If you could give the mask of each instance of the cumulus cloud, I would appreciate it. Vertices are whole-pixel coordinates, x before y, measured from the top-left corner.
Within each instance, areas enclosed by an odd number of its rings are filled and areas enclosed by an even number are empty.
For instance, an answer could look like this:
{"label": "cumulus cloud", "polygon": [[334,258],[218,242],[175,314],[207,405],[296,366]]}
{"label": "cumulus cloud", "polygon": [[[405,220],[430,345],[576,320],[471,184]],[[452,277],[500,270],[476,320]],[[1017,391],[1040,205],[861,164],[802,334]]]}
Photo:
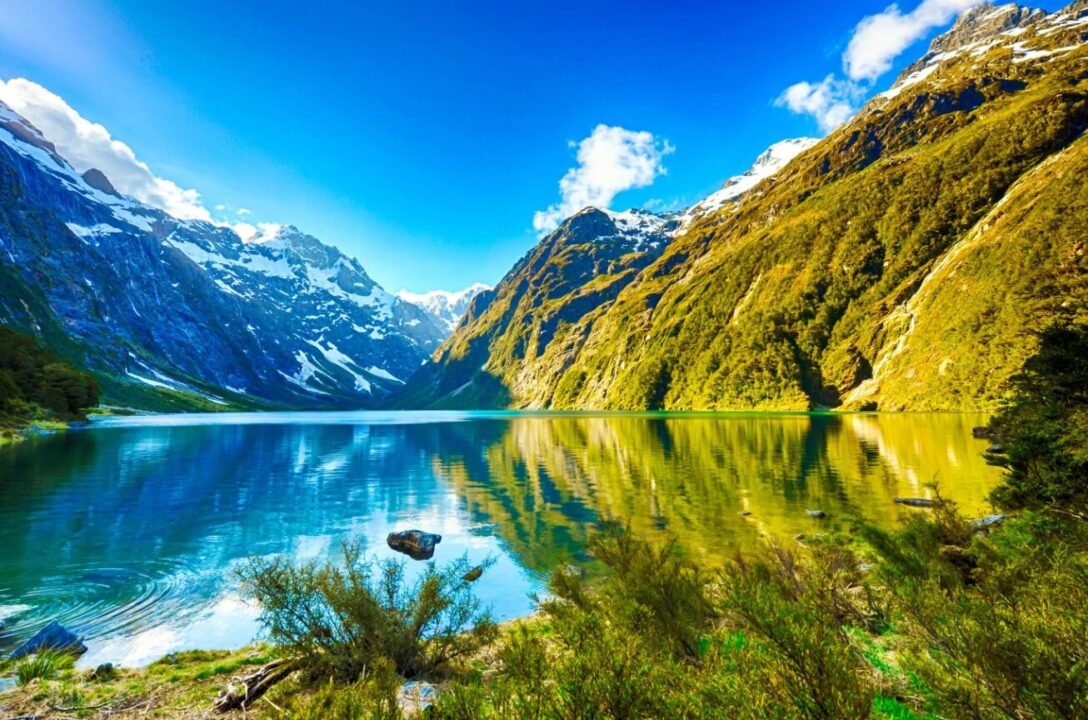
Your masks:
{"label": "cumulus cloud", "polygon": [[826,134],[850,119],[876,80],[891,69],[893,62],[908,48],[932,30],[947,24],[962,12],[986,0],[923,0],[914,10],[904,13],[897,4],[890,5],[882,12],[863,18],[855,27],[846,50],[842,56],[842,63],[847,79],[840,79],[833,74],[816,83],[804,82],[796,83],[785,90],[775,104],[789,109],[795,113],[812,115]]}
{"label": "cumulus cloud", "polygon": [[675,150],[667,141],[657,139],[652,133],[645,131],[632,131],[621,127],[598,124],[590,135],[572,146],[577,148],[577,167],[570,168],[559,182],[561,200],[534,215],[533,226],[541,236],[552,231],[565,219],[588,206],[608,209],[617,194],[625,190],[649,186],[659,176],[665,173],[663,158]]}
{"label": "cumulus cloud", "polygon": [[194,219],[211,221],[211,214],[202,204],[198,190],[182,188],[172,181],[156,176],[144,162],[140,161],[128,145],[113,138],[105,127],[85,119],[60,97],[41,86],[25,79],[17,78],[5,82],[0,79],[0,99],[35,125],[56,147],[59,153],[80,173],[94,167],[104,172],[118,191],[147,204],[159,208],[180,219]]}
{"label": "cumulus cloud", "polygon": [[848,77],[854,80],[874,81],[890,69],[895,58],[933,29],[947,24],[959,14],[985,0],[924,0],[912,11],[904,14],[896,4],[892,4],[882,12],[862,19],[856,27],[843,57],[843,64]]}
{"label": "cumulus cloud", "polygon": [[251,210],[243,207],[244,208],[240,208],[236,211],[238,216],[243,216],[251,214]]}
{"label": "cumulus cloud", "polygon": [[776,101],[776,106],[783,106],[795,113],[812,115],[817,121],[821,129],[826,133],[845,123],[856,112],[855,103],[864,91],[853,82],[838,80],[832,73],[818,83],[800,82],[789,87]]}

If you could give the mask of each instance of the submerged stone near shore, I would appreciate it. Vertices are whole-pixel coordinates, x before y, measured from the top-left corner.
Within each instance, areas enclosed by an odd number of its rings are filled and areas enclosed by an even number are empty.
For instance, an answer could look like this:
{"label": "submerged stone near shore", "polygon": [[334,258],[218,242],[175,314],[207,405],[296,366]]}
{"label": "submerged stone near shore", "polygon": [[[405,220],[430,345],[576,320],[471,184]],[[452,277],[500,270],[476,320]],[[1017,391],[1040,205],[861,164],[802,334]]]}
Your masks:
{"label": "submerged stone near shore", "polygon": [[58,621],[54,620],[15,650],[11,656],[12,660],[46,650],[70,653],[76,655],[81,655],[88,650],[77,635],[61,625]]}
{"label": "submerged stone near shore", "polygon": [[441,541],[441,535],[429,533],[416,529],[390,533],[387,538],[387,544],[394,550],[408,555],[417,560],[427,560],[434,556],[435,545]]}
{"label": "submerged stone near shore", "polygon": [[918,498],[906,497],[908,498],[895,497],[893,503],[920,508],[930,508],[935,507],[937,503],[935,500],[924,498]]}

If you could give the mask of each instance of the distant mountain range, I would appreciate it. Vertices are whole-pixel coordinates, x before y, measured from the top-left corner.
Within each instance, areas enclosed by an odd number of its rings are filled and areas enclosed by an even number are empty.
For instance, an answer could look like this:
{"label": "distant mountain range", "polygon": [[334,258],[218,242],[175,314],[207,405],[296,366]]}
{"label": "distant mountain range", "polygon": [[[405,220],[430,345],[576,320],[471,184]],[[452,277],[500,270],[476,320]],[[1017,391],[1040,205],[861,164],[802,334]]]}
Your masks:
{"label": "distant mountain range", "polygon": [[972,8],[884,93],[876,97],[852,120],[819,142],[801,139],[776,145],[747,173],[681,214],[585,209],[565,222],[521,259],[494,289],[471,302],[466,318],[399,397],[401,406],[723,410],[836,408],[899,410],[993,408],[1005,391],[1005,382],[1034,348],[1034,332],[1052,321],[1088,321],[1088,139],[1088,0],[1081,0],[1054,14],[1011,5]]}
{"label": "distant mountain range", "polygon": [[183,221],[118,193],[101,170],[78,173],[33,125],[0,103],[0,322],[36,335],[43,343],[102,376],[106,402],[156,408],[373,406],[400,386],[451,331],[458,309],[448,306],[440,317],[379,287],[356,260],[291,226],[273,227],[245,242],[232,229],[202,221]]}
{"label": "distant mountain range", "polygon": [[398,297],[407,302],[412,303],[422,308],[434,317],[449,333],[453,332],[461,318],[465,313],[472,299],[483,292],[491,290],[491,286],[480,283],[475,283],[467,288],[457,291],[434,290],[426,293],[418,294],[403,290],[397,293]]}

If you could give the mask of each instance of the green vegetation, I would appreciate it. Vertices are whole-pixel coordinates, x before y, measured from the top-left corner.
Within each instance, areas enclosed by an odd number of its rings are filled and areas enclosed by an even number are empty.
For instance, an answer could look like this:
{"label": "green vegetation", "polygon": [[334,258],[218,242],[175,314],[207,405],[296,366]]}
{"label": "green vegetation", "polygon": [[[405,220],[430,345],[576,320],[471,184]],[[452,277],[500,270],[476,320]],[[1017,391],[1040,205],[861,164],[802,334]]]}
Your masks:
{"label": "green vegetation", "polygon": [[[585,218],[576,218],[538,245],[498,286],[493,303],[459,328],[408,390],[410,402],[441,406],[702,410],[847,408],[893,410],[994,410],[1002,402],[1006,382],[1034,350],[1034,334],[1052,321],[1088,321],[1088,263],[1083,230],[1088,224],[1088,196],[1082,191],[1088,170],[1088,53],[1078,32],[1071,28],[1039,35],[1028,29],[1022,38],[1033,47],[1080,49],[1041,63],[1013,62],[1007,48],[963,54],[894,98],[875,102],[740,203],[693,223],[658,256],[615,268],[600,261],[611,243],[579,233]],[[570,269],[596,268],[603,279],[588,281]],[[596,284],[608,280],[615,291],[600,293]]]}
{"label": "green vegetation", "polygon": [[50,351],[43,348],[32,338],[0,326],[0,429],[8,433],[24,428],[33,423],[39,424],[48,423],[59,426],[58,422],[83,419],[87,410],[97,405],[99,389],[97,381],[88,373],[79,370]]}
{"label": "green vegetation", "polygon": [[63,673],[70,671],[74,665],[74,658],[67,654],[49,651],[45,651],[19,659],[14,664],[15,675],[19,685],[26,685],[35,680],[48,680],[55,679]]}
{"label": "green vegetation", "polygon": [[1088,362],[1088,333],[1084,329],[1055,326],[1042,333],[1039,353],[1028,360],[1022,373],[1014,378],[1015,399],[992,423],[998,444],[992,450],[992,461],[1008,469],[1007,483],[996,492],[995,499],[1003,506],[1016,509],[1031,508],[1088,520]]}
{"label": "green vegetation", "polygon": [[463,579],[472,569],[463,559],[440,569],[431,562],[418,579],[409,582],[403,562],[363,560],[356,545],[345,546],[343,565],[312,563],[296,567],[283,559],[251,559],[241,572],[242,585],[262,607],[261,621],[270,639],[299,660],[305,673],[312,678],[353,682],[381,661],[390,663],[397,673],[408,678],[432,676],[446,671],[453,662],[471,654],[494,637],[495,628],[470,589],[470,581]]}

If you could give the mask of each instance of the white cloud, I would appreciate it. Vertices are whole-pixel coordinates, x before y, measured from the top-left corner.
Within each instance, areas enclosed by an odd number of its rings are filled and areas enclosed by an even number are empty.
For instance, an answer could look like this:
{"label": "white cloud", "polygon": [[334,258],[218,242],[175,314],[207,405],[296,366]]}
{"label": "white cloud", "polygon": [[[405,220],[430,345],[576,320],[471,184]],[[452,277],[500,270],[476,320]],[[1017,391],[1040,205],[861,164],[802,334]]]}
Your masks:
{"label": "white cloud", "polygon": [[890,69],[895,58],[933,29],[947,24],[962,12],[984,0],[924,0],[912,11],[904,14],[896,4],[892,4],[882,12],[862,19],[856,27],[842,59],[847,76],[854,80],[875,80]]}
{"label": "white cloud", "polygon": [[236,211],[238,216],[243,216],[251,214],[251,210],[247,208],[240,208]]}
{"label": "white cloud", "polygon": [[923,0],[913,11],[904,14],[897,4],[891,4],[883,12],[865,17],[856,25],[842,60],[847,79],[842,80],[831,74],[818,83],[799,82],[786,89],[775,103],[796,113],[812,115],[824,132],[830,132],[850,119],[856,111],[859,103],[871,89],[874,82],[891,68],[894,61],[908,48],[932,30],[947,24],[962,12],[985,0]]}
{"label": "white cloud", "polygon": [[850,119],[856,111],[855,102],[861,97],[863,90],[853,82],[837,80],[832,73],[818,83],[800,82],[788,88],[774,103],[778,106],[785,106],[794,113],[812,115],[817,121],[822,131],[830,132]]}
{"label": "white cloud", "polygon": [[562,221],[588,206],[607,209],[617,194],[625,190],[649,186],[659,176],[667,172],[662,163],[664,157],[675,150],[667,141],[659,140],[648,131],[632,131],[621,127],[598,124],[589,137],[576,144],[578,166],[568,170],[559,183],[561,201],[534,215],[533,226],[542,235],[554,230]]}
{"label": "white cloud", "polygon": [[224,204],[219,204],[215,206],[215,210],[219,211],[223,211],[227,209],[227,206]]}
{"label": "white cloud", "polygon": [[0,100],[25,117],[56,145],[57,151],[81,173],[93,167],[103,171],[118,191],[147,204],[159,208],[180,219],[195,219],[211,221],[211,214],[201,203],[201,196],[197,190],[182,188],[172,181],[155,176],[146,163],[140,161],[128,145],[113,138],[105,127],[85,119],[60,97],[41,86],[25,79],[17,78],[5,82],[0,79]]}
{"label": "white cloud", "polygon": [[275,223],[257,223],[256,225],[244,222],[239,222],[228,226],[245,242],[260,242],[266,240],[270,240],[276,237],[282,229],[283,225]]}

